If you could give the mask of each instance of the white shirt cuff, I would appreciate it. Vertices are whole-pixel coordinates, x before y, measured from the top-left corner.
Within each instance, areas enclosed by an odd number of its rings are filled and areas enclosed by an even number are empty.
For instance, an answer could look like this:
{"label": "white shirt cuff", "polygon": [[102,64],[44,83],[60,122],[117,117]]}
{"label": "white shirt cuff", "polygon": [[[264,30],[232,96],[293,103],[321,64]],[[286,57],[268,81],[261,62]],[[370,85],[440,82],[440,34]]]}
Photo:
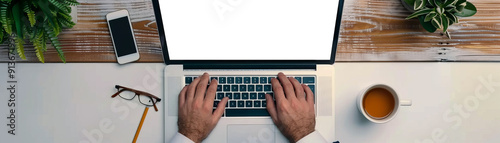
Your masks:
{"label": "white shirt cuff", "polygon": [[327,142],[324,138],[318,131],[315,131],[307,135],[298,141],[296,142],[299,143],[327,143]]}
{"label": "white shirt cuff", "polygon": [[170,140],[170,143],[193,143],[195,142],[191,140],[185,136],[177,132],[175,136]]}

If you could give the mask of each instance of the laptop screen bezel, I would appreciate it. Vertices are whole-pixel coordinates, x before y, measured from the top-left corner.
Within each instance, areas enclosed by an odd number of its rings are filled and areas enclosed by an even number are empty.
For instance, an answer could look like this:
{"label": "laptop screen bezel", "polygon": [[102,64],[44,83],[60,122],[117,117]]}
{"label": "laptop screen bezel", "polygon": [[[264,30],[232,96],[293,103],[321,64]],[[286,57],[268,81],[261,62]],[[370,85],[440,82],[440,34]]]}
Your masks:
{"label": "laptop screen bezel", "polygon": [[335,61],[335,59],[337,48],[341,23],[344,0],[339,0],[335,28],[333,41],[332,48],[332,52],[329,60],[171,60],[169,55],[168,50],[167,42],[165,36],[163,24],[159,3],[159,0],[152,0],[158,32],[160,39],[163,57],[164,57],[164,61],[166,65],[173,64],[187,64],[192,63],[201,64],[199,63],[208,64],[255,64],[262,63],[285,64],[303,63],[326,64],[333,64]]}

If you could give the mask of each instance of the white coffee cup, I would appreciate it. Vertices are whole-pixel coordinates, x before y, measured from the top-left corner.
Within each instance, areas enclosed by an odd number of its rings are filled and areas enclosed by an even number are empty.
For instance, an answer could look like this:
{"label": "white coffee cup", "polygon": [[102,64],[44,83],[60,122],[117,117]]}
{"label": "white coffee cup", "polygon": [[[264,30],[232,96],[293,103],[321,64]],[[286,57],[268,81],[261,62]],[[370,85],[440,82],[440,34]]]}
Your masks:
{"label": "white coffee cup", "polygon": [[[374,122],[375,123],[385,123],[393,119],[397,113],[398,109],[399,111],[399,106],[411,106],[413,101],[409,100],[400,100],[397,93],[392,88],[387,85],[383,84],[376,84],[371,86],[370,86],[361,92],[360,93],[357,98],[357,102],[358,108],[363,115],[370,121]],[[369,91],[370,91],[377,88],[381,88],[386,90],[390,92],[394,99],[395,104],[394,105],[393,111],[388,115],[384,117],[380,118],[373,117],[371,116],[364,110],[363,103],[364,98]]]}

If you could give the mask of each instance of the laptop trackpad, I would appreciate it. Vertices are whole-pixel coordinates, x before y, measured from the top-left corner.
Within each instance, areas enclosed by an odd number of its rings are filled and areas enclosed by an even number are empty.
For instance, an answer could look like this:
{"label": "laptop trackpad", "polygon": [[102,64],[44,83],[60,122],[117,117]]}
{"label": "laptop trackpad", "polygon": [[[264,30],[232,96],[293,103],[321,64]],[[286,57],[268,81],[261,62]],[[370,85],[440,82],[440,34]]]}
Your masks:
{"label": "laptop trackpad", "polygon": [[275,142],[275,129],[274,125],[254,125],[251,124],[247,125],[228,125],[227,135],[228,139],[227,142],[232,143],[251,143],[255,142],[266,143],[271,143]]}

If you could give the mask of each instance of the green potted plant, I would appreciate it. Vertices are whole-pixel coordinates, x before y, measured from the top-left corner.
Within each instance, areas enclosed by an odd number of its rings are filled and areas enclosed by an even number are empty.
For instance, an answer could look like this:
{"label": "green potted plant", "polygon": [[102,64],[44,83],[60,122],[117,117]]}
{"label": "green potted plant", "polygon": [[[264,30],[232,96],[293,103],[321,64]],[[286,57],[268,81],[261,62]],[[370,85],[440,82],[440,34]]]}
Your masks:
{"label": "green potted plant", "polygon": [[418,18],[423,28],[429,32],[433,33],[439,29],[449,38],[451,38],[450,33],[449,35],[448,27],[454,24],[459,22],[458,17],[469,17],[475,15],[477,11],[476,7],[471,3],[465,0],[402,0],[404,7],[408,9],[414,13],[407,17],[406,19]]}
{"label": "green potted plant", "polygon": [[4,42],[6,38],[12,38],[14,47],[11,48],[17,52],[21,59],[26,59],[24,52],[24,45],[26,39],[33,44],[36,54],[36,55],[40,62],[44,63],[44,57],[43,53],[47,50],[47,43],[50,42],[57,52],[61,60],[65,63],[66,61],[59,41],[57,37],[63,28],[70,28],[75,25],[70,14],[72,10],[70,6],[75,6],[80,4],[75,0],[0,0],[0,43]]}

